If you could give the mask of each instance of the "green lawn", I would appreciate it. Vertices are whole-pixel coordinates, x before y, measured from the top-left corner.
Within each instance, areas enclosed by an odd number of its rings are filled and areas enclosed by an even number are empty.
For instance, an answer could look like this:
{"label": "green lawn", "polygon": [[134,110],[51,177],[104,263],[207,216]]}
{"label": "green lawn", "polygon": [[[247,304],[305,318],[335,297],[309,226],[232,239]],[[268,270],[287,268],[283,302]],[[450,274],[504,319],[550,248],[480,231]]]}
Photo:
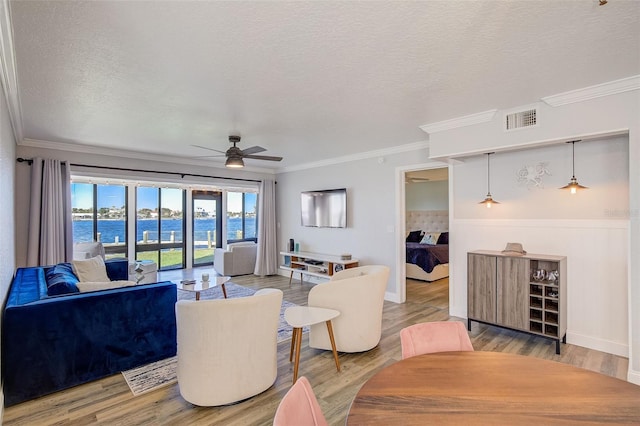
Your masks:
{"label": "green lawn", "polygon": [[[162,260],[161,264],[163,268],[181,267],[182,263],[182,258],[183,254],[182,250],[165,250],[160,253]],[[209,249],[195,249],[195,257],[194,264],[209,263],[213,262],[214,254],[214,248]],[[150,260],[158,263],[158,252],[142,252],[137,255],[137,260]]]}

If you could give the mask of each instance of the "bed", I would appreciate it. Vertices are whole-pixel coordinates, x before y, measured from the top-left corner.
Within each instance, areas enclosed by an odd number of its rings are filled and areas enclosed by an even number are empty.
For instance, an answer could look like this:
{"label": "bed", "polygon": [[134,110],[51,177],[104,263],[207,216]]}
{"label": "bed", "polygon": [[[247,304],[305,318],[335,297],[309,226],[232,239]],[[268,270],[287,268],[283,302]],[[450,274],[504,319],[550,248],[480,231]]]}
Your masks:
{"label": "bed", "polygon": [[407,211],[406,218],[406,228],[408,232],[406,247],[406,278],[432,282],[449,276],[448,243],[448,228],[449,216],[448,211]]}

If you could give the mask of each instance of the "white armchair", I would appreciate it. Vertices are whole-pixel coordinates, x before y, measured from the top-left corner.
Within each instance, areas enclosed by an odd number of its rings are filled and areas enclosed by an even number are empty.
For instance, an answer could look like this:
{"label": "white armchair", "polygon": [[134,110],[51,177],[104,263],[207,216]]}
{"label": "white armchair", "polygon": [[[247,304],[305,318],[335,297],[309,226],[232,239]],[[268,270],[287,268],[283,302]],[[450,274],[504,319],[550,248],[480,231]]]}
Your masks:
{"label": "white armchair", "polygon": [[100,242],[78,242],[73,244],[73,260],[84,260],[92,258],[99,255],[105,260],[105,250],[103,244]]}
{"label": "white armchair", "polygon": [[227,249],[216,248],[214,254],[214,268],[220,275],[227,276],[231,276],[253,274],[255,267],[257,252],[257,244],[250,241],[248,242],[241,242],[228,244]]}
{"label": "white armchair", "polygon": [[282,291],[277,289],[261,289],[252,296],[232,299],[200,300],[181,300],[176,303],[177,335],[177,374],[180,393],[186,401],[199,406],[219,406],[242,400],[262,392],[272,386],[277,376],[277,335],[283,295]]}
{"label": "white armchair", "polygon": [[[337,351],[342,352],[363,352],[371,349],[379,343],[381,335],[383,303],[389,274],[389,267],[381,265],[370,265],[353,268],[349,268],[334,274],[328,282],[319,284],[311,289],[308,296],[308,306],[321,307],[333,309],[340,311],[340,315],[332,321]],[[322,324],[310,326],[309,341],[309,346],[318,349],[332,350],[326,326]]]}

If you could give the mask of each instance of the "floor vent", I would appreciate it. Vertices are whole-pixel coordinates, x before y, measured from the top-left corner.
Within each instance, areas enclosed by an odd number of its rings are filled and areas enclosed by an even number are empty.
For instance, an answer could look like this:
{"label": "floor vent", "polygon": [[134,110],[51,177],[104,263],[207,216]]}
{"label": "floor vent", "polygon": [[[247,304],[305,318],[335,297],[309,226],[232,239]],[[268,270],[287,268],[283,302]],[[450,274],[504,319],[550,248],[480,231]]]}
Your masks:
{"label": "floor vent", "polygon": [[511,130],[524,128],[538,125],[537,124],[537,109],[534,108],[529,110],[521,111],[505,115],[505,130]]}

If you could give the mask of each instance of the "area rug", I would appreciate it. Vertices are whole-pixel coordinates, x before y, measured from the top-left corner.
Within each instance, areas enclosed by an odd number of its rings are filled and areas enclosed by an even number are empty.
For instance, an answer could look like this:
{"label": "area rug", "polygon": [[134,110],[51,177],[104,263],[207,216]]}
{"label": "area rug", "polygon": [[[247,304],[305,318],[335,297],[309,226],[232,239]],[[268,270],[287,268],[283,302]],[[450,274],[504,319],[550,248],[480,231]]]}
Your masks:
{"label": "area rug", "polygon": [[[177,357],[173,357],[133,369],[121,372],[134,396],[137,396],[177,382]],[[292,327],[288,325],[284,319],[284,311],[289,307],[297,306],[296,304],[283,300],[280,315],[280,322],[278,328],[278,343],[290,339],[292,335]],[[227,282],[225,286],[228,298],[233,298],[250,296],[254,294],[255,290],[235,284],[231,282]],[[222,299],[223,297],[221,288],[215,287],[201,292],[200,300]],[[178,300],[195,300],[195,293],[178,289]],[[303,333],[308,332],[308,327],[304,327]]]}
{"label": "area rug", "polygon": [[177,357],[172,357],[149,364],[133,369],[121,372],[125,379],[134,396],[138,396],[151,391],[177,382]]}

